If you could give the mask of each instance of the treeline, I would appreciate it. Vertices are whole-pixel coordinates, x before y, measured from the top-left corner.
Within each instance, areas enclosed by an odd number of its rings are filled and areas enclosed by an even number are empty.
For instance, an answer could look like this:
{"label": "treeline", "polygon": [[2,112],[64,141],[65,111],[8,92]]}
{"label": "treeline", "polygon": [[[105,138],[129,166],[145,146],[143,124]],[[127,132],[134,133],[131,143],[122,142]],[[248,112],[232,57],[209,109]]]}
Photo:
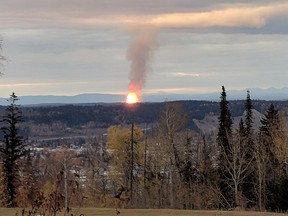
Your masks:
{"label": "treeline", "polygon": [[[124,103],[120,104],[110,104],[80,105],[47,106],[39,107],[22,107],[23,114],[25,118],[25,121],[37,124],[51,124],[58,121],[64,123],[69,127],[75,127],[83,125],[90,121],[95,121],[97,126],[100,127],[106,128],[113,124],[117,124],[130,123],[132,118],[134,122],[138,124],[155,122],[158,118],[162,108],[165,106],[166,102],[162,102],[160,103],[139,103],[136,107],[132,109]],[[176,101],[180,104],[187,115],[188,119],[203,119],[206,113],[212,113],[219,114],[219,103],[210,101]],[[278,108],[280,109],[287,105],[287,101],[273,101],[253,100],[253,108],[263,114],[271,102]],[[231,112],[232,116],[242,116],[244,109],[245,100],[240,100],[236,101],[231,101],[230,104]]]}
{"label": "treeline", "polygon": [[[161,111],[165,105],[165,102],[160,103],[141,103],[132,109],[125,104],[86,104],[54,106],[49,106],[21,107],[25,123],[25,130],[22,131],[25,136],[35,136],[35,127],[38,128],[37,133],[42,132],[38,131],[42,128],[48,133],[53,133],[49,130],[52,130],[51,126],[62,125],[64,131],[64,128],[79,128],[85,126],[96,128],[107,128],[111,125],[124,124],[130,124],[132,120],[137,124],[150,124],[156,122]],[[187,116],[187,121],[186,128],[197,131],[198,127],[194,124],[193,119],[202,120],[207,113],[219,114],[219,102],[201,101],[177,101],[182,107]],[[277,109],[281,109],[287,105],[287,101],[271,101],[253,100],[253,108],[263,114],[271,103],[273,103]],[[239,100],[237,101],[231,101],[229,105],[231,110],[231,115],[234,117],[243,115],[245,100]],[[3,115],[5,111],[5,107],[1,106],[0,109],[0,114]]]}
{"label": "treeline", "polygon": [[[81,150],[74,150],[70,148],[71,144],[60,140],[63,147],[53,151],[46,149],[39,151],[28,150],[24,140],[18,134],[19,130],[12,134],[8,129],[11,124],[19,128],[18,122],[9,121],[11,106],[18,109],[13,103],[9,106],[4,117],[9,125],[3,123],[2,128],[7,132],[1,144],[1,197],[2,205],[11,207],[18,206],[24,207],[31,206],[38,211],[55,212],[64,207],[66,213],[73,206],[81,206],[143,208],[211,209],[245,209],[277,211],[288,211],[288,165],[287,116],[281,114],[273,103],[266,107],[265,115],[262,119],[260,128],[253,128],[253,109],[257,103],[251,100],[249,90],[246,99],[242,102],[241,115],[245,110],[245,115],[237,127],[233,127],[233,120],[231,111],[231,103],[227,99],[224,86],[218,103],[207,103],[197,110],[210,110],[217,104],[219,115],[219,128],[216,134],[204,136],[186,126],[190,117],[185,102],[167,102],[162,104],[155,118],[153,126],[140,129],[137,125],[136,108],[134,112],[135,116],[124,124],[109,125],[107,137],[89,137],[85,139],[86,147]],[[13,143],[21,147],[25,146],[25,151],[14,151]],[[57,115],[61,113],[54,110],[50,115]],[[76,117],[77,113],[70,113],[71,118]],[[13,181],[9,181],[7,176],[13,176]],[[90,112],[88,107],[85,112]],[[11,158],[16,159],[9,162]]]}

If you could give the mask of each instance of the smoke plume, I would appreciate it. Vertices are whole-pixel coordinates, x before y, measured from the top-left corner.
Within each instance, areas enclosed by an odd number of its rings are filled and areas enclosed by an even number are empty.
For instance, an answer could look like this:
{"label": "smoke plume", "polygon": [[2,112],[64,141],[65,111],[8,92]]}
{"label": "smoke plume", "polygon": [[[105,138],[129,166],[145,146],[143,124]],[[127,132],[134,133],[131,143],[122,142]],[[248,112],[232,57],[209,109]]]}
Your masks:
{"label": "smoke plume", "polygon": [[130,76],[130,80],[128,88],[130,92],[135,92],[139,98],[141,96],[141,92],[146,83],[146,78],[148,72],[151,71],[151,64],[150,66],[153,50],[157,47],[156,38],[156,29],[150,26],[145,25],[141,25],[130,30],[133,37],[133,39],[127,51],[127,59],[131,61]]}

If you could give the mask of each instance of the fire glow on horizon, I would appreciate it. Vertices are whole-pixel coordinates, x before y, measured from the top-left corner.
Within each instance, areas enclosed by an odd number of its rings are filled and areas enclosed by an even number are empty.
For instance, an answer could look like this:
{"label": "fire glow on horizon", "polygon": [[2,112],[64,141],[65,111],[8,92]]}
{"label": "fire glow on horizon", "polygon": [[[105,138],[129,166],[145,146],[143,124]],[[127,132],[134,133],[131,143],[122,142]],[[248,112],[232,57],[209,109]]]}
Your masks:
{"label": "fire glow on horizon", "polygon": [[136,93],[135,92],[132,92],[128,93],[126,100],[126,103],[129,104],[133,104],[139,102],[139,99]]}

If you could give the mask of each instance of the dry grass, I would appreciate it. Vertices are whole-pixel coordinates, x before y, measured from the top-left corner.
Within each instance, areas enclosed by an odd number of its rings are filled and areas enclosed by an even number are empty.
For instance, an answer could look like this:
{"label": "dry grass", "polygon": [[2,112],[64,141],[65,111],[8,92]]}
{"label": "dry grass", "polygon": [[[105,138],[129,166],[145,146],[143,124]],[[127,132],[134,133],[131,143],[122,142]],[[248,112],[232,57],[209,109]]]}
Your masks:
{"label": "dry grass", "polygon": [[[121,209],[121,214],[120,212],[119,216],[172,216],[287,216],[287,214],[274,213],[260,212],[255,212],[249,211],[251,212],[237,211],[197,211],[179,210],[161,209],[157,210],[147,209],[138,209],[134,210],[130,209]],[[116,215],[115,209],[88,208],[84,208],[79,212],[87,216],[111,216]],[[0,216],[15,216],[17,212],[19,216],[21,215],[21,209],[14,209],[0,208]],[[65,214],[60,212],[57,216],[62,216]]]}

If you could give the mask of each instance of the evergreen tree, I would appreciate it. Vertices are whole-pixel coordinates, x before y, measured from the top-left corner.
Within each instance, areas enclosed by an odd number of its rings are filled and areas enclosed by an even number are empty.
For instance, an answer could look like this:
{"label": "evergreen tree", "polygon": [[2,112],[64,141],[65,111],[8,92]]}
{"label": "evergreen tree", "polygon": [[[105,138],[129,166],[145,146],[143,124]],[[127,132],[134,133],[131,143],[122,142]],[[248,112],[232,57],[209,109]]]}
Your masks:
{"label": "evergreen tree", "polygon": [[221,99],[220,104],[220,115],[218,119],[219,121],[219,126],[217,139],[218,143],[222,148],[222,149],[227,155],[229,152],[229,138],[232,133],[232,123],[231,114],[228,106],[229,102],[227,101],[227,97],[226,93],[225,88],[226,87],[222,86],[222,91],[220,99]]}
{"label": "evergreen tree", "polygon": [[232,195],[228,181],[228,179],[231,179],[231,175],[227,169],[227,163],[231,158],[232,157],[231,152],[231,145],[229,141],[230,139],[231,141],[232,129],[232,123],[231,114],[228,106],[229,102],[227,101],[225,88],[226,87],[222,86],[222,89],[220,105],[220,115],[218,119],[219,121],[219,126],[217,140],[220,149],[219,158],[219,186],[221,194],[222,200],[221,204],[223,208],[230,208],[233,203],[232,199],[233,195]]}
{"label": "evergreen tree", "polygon": [[250,164],[248,169],[247,170],[245,182],[243,185],[243,193],[246,198],[247,205],[248,209],[255,205],[256,201],[255,188],[256,183],[256,179],[254,174],[256,167],[254,161],[255,163],[255,157],[254,152],[255,154],[255,149],[253,137],[253,113],[252,109],[253,109],[252,101],[250,97],[250,92],[248,89],[245,104],[245,117],[244,134],[246,138],[245,144],[246,146],[247,152],[245,158],[247,164]]}
{"label": "evergreen tree", "polygon": [[6,202],[7,207],[13,207],[17,206],[16,200],[18,185],[19,187],[19,159],[25,155],[27,151],[26,146],[22,138],[19,134],[19,123],[23,121],[22,113],[19,107],[16,103],[18,99],[14,92],[7,101],[11,104],[6,108],[6,115],[3,117],[1,130],[3,133],[3,139],[0,145],[0,153],[2,154],[4,179]]}
{"label": "evergreen tree", "polygon": [[246,113],[245,118],[245,128],[246,136],[249,136],[251,140],[252,139],[253,127],[252,129],[253,119],[253,114],[252,110],[253,108],[252,101],[250,97],[250,92],[248,89],[247,94],[247,95],[245,103],[245,109]]}
{"label": "evergreen tree", "polygon": [[261,119],[261,122],[262,126],[260,127],[260,131],[264,133],[266,135],[271,137],[274,130],[279,130],[280,124],[279,114],[277,109],[275,108],[273,104],[271,104],[268,108],[265,114],[264,118]]}
{"label": "evergreen tree", "polygon": [[267,110],[265,114],[264,118],[261,119],[261,123],[262,125],[260,128],[260,133],[263,138],[263,142],[265,142],[265,149],[269,157],[267,161],[270,163],[270,175],[274,170],[277,165],[278,161],[277,156],[277,144],[275,143],[281,134],[280,123],[279,115],[273,104],[271,104]]}

